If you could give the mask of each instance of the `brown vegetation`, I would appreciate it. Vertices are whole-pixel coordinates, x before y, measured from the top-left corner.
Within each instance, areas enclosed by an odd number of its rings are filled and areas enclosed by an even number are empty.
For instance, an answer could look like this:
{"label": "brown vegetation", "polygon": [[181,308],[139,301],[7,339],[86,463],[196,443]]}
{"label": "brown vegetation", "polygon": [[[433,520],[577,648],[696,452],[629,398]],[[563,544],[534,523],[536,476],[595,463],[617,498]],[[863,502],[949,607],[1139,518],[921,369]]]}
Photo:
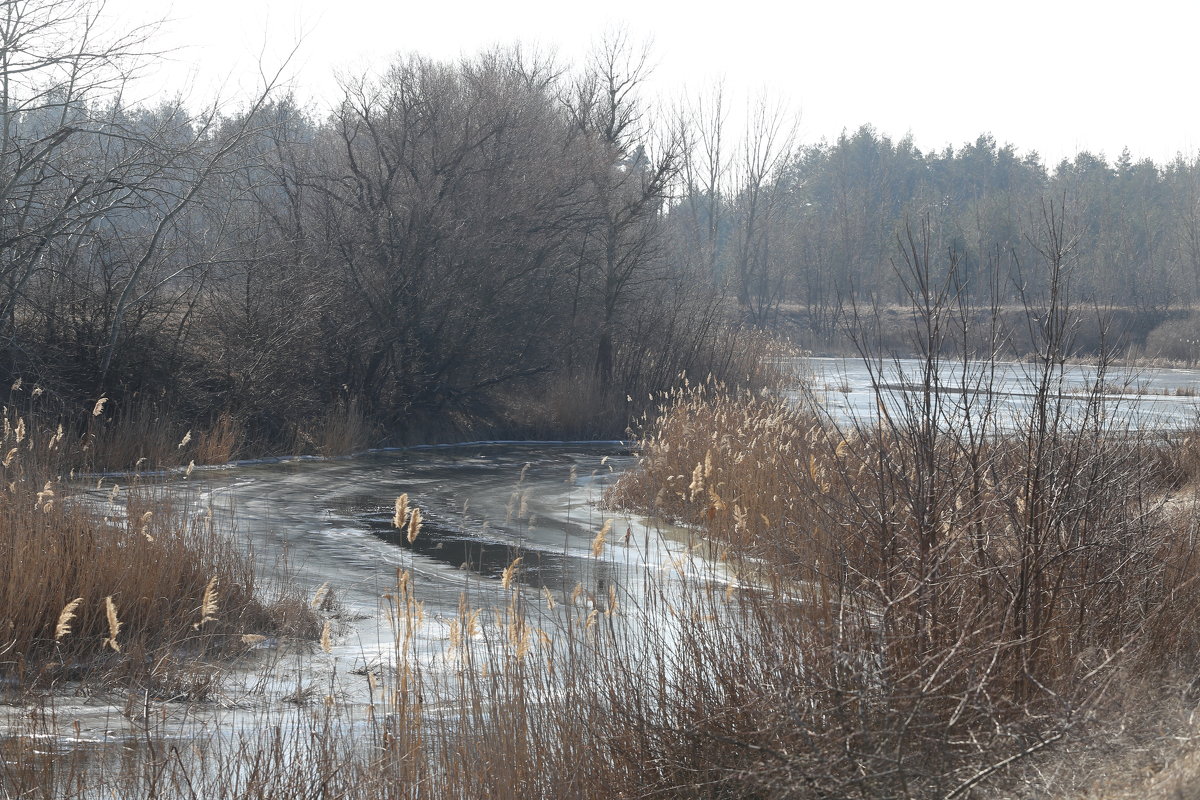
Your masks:
{"label": "brown vegetation", "polygon": [[[495,610],[460,603],[442,652],[431,657],[416,644],[426,620],[411,574],[402,571],[383,602],[396,641],[391,666],[369,667],[370,707],[359,711],[331,696],[298,694],[292,716],[264,710],[253,735],[198,740],[192,755],[167,755],[156,728],[145,728],[145,754],[116,760],[45,756],[32,736],[14,736],[2,780],[9,791],[82,798],[99,786],[120,795],[259,797],[713,797],[1004,797],[1022,791],[1040,796],[1101,797],[1120,791],[1164,798],[1190,780],[1189,761],[1171,737],[1192,737],[1186,679],[1197,640],[1192,506],[1163,499],[1200,475],[1192,442],[1140,439],[1130,430],[1097,437],[1095,415],[1055,417],[1043,437],[1026,428],[964,440],[916,424],[923,416],[886,415],[881,424],[838,431],[814,410],[706,384],[677,391],[646,433],[642,468],[621,482],[613,499],[686,519],[703,535],[685,553],[642,578],[642,602],[576,593],[526,593],[515,579],[523,563],[516,557],[499,582],[508,602]],[[188,637],[218,626],[225,598],[218,581],[215,614],[204,610],[209,578],[197,575],[184,624]],[[636,545],[597,522],[591,559]],[[101,649],[111,633],[101,596],[89,634]],[[392,524],[410,527],[415,514],[401,497]],[[114,596],[123,653],[132,626]],[[930,393],[917,403],[956,403],[967,396]],[[1144,773],[1175,765],[1146,784],[1113,765]]]}
{"label": "brown vegetation", "polygon": [[53,470],[71,459],[79,443],[60,426],[52,433],[28,429],[25,419],[6,412],[0,444],[5,452],[0,473],[0,607],[4,608],[0,673],[15,686],[27,688],[71,679],[98,686],[134,682],[152,691],[175,691],[183,674],[205,675],[204,686],[213,679],[204,668],[205,658],[244,650],[240,637],[246,634],[289,631],[302,634],[313,623],[304,610],[283,598],[267,601],[248,553],[224,534],[210,513],[197,515],[131,474],[123,487],[118,477],[88,493]]}
{"label": "brown vegetation", "polygon": [[771,643],[753,656],[770,679],[738,680],[750,708],[788,708],[784,717],[757,712],[754,731],[736,737],[741,746],[791,754],[790,765],[775,765],[793,786],[808,783],[822,796],[937,796],[991,776],[995,766],[1074,734],[1125,669],[1158,676],[1165,685],[1192,666],[1200,591],[1195,582],[1194,514],[1163,504],[1164,491],[1196,475],[1194,468],[1164,469],[1164,456],[1181,446],[1141,439],[1126,429],[1099,436],[1086,422],[1056,424],[1052,435],[981,435],[972,445],[961,428],[946,435],[893,418],[876,426],[842,431],[790,403],[699,388],[681,394],[644,442],[643,468],[620,483],[614,500],[697,524],[745,582],[760,586],[739,636]]}
{"label": "brown vegetation", "polygon": [[[1091,391],[1075,398],[1063,395],[1073,319],[1063,292],[1052,291],[1030,326],[1038,355],[1027,376],[1031,396],[1020,411],[1005,416],[989,391],[945,392],[944,385],[988,387],[994,362],[944,358],[947,347],[980,341],[951,266],[942,280],[930,268],[929,239],[910,236],[905,254],[916,322],[913,348],[925,356],[896,389],[876,381],[877,420],[835,426],[815,403],[809,406],[706,386],[675,393],[669,408],[646,432],[641,469],[621,480],[612,500],[700,526],[713,550],[746,585],[737,634],[692,633],[699,643],[720,642],[698,660],[716,698],[737,695],[737,703],[716,702],[701,718],[727,746],[706,756],[713,774],[735,775],[733,795],[771,787],[819,797],[963,797],[985,786],[1013,788],[1025,762],[1104,736],[1131,720],[1114,700],[1136,688],[1150,705],[1194,670],[1200,636],[1195,503],[1190,491],[1198,476],[1191,439],[1169,441],[1138,430],[1105,395],[1108,365],[1099,363]],[[1054,288],[1067,267],[1054,208],[1047,210],[1045,255]],[[750,770],[738,765],[738,753],[774,754]],[[712,663],[727,663],[737,677],[727,678]]]}
{"label": "brown vegetation", "polygon": [[[1193,440],[1165,440],[1113,423],[1103,356],[1093,386],[1073,398],[1062,381],[1065,359],[1110,349],[1115,320],[1150,355],[1193,360],[1197,324],[1171,310],[1176,297],[1196,301],[1195,163],[1108,165],[1084,153],[1049,179],[1040,163],[984,138],[957,154],[927,155],[866,130],[796,152],[786,120],[761,106],[736,165],[722,147],[720,102],[657,129],[637,91],[647,78],[647,55],[616,35],[573,73],[512,48],[449,64],[402,57],[376,78],[344,81],[341,102],[320,120],[274,92],[274,80],[239,114],[122,107],[122,81],[143,43],[141,31],[103,42],[88,0],[0,4],[1,225],[8,233],[0,273],[1,374],[12,383],[0,446],[0,676],[15,686],[137,686],[142,709],[127,709],[137,749],[114,759],[55,754],[38,744],[54,727],[53,701],[14,724],[0,754],[0,791],[12,796],[349,797],[939,797],[1076,792],[1107,741],[1168,754],[1179,767],[1146,791],[1195,786],[1195,759],[1161,746],[1165,737],[1196,735],[1186,720],[1156,728],[1150,710],[1187,718],[1200,633],[1194,485],[1200,458]],[[203,699],[215,685],[209,657],[239,651],[247,633],[301,630],[333,655],[334,625],[319,627],[306,603],[264,601],[251,561],[214,526],[139,482],[91,497],[63,477],[75,471],[182,469],[270,451],[340,456],[376,443],[479,433],[615,436],[645,407],[644,461],[609,500],[693,525],[698,540],[641,582],[642,598],[521,592],[519,554],[502,576],[503,607],[461,606],[433,670],[415,645],[424,614],[407,572],[384,598],[395,635],[394,663],[364,674],[372,697],[362,719],[331,694],[283,721],[265,711],[251,734],[166,745],[166,702]],[[880,421],[838,428],[816,408],[763,394],[770,339],[741,325],[772,325],[787,306],[810,341],[827,346],[838,326],[881,376],[884,352],[918,352],[923,366],[896,398],[877,387]],[[957,371],[953,386],[986,385],[996,357],[1029,356],[1032,399],[1017,421],[1003,421],[988,392],[945,392],[943,370]],[[1113,186],[1137,176],[1172,189],[1125,220]],[[1060,190],[1093,236],[1086,262],[1056,207],[1035,198]],[[1094,297],[1129,297],[1130,308],[1073,310],[1064,299],[1072,275]],[[601,523],[590,542],[593,561],[631,543]],[[396,523],[416,542],[422,515],[397,506]],[[914,209],[942,209],[915,234],[899,221]],[[1145,287],[1139,265],[1167,264]],[[892,270],[895,231],[904,264]]]}

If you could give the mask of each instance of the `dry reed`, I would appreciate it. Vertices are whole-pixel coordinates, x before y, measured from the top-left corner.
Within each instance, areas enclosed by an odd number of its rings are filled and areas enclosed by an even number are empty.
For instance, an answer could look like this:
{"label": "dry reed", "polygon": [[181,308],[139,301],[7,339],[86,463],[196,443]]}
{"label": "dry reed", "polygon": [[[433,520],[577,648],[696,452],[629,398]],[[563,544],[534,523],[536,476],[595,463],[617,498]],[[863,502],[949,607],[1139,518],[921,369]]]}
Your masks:
{"label": "dry reed", "polygon": [[[289,614],[300,629],[313,623],[293,614],[287,604],[268,606],[259,596],[253,562],[219,530],[201,520],[185,521],[182,510],[151,486],[113,487],[104,501],[86,498],[78,488],[46,479],[51,470],[61,466],[63,429],[31,428],[8,411],[0,441],[0,451],[13,451],[0,475],[0,602],[9,612],[1,638],[10,656],[0,667],[0,673],[20,687],[51,683],[67,677],[103,685],[138,680],[167,680],[163,671],[152,677],[146,672],[172,651],[184,645],[200,657],[238,651],[241,634],[283,631]],[[222,613],[217,615],[219,585]]]}

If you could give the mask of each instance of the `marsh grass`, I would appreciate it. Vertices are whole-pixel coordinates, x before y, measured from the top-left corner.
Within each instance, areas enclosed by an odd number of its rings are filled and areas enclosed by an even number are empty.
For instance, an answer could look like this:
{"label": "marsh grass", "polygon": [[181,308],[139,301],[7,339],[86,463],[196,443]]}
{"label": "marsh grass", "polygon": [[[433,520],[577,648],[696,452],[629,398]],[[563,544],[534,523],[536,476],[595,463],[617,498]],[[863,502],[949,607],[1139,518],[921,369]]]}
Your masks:
{"label": "marsh grass", "polygon": [[[1098,436],[1089,424],[1063,421],[1054,436],[1030,441],[1028,433],[992,434],[971,447],[895,418],[843,431],[804,407],[704,385],[681,393],[644,439],[641,468],[621,479],[611,500],[687,522],[703,530],[713,552],[757,590],[743,595],[737,636],[724,638],[697,629],[688,638],[705,652],[693,660],[720,697],[737,695],[736,702],[715,704],[713,719],[751,708],[752,728],[719,734],[736,749],[790,755],[766,761],[754,779],[812,788],[816,796],[941,796],[999,776],[1001,761],[1026,758],[1072,734],[1119,688],[1121,671],[1137,670],[1171,679],[1191,667],[1198,634],[1194,511],[1165,504],[1165,493],[1195,477],[1193,457],[1175,452],[1180,446],[1120,430]],[[1189,463],[1164,469],[1171,453]],[[727,680],[715,665],[724,663],[732,669]]]}
{"label": "marsh grass", "polygon": [[0,470],[0,604],[5,611],[0,627],[0,673],[11,686],[22,689],[72,682],[98,688],[136,684],[167,692],[194,663],[243,649],[241,635],[291,629],[298,633],[310,622],[290,612],[287,601],[274,605],[266,599],[251,556],[214,523],[212,515],[196,515],[166,493],[131,476],[132,487],[113,482],[85,495],[80,486],[51,473],[70,444],[62,427],[52,434],[29,429],[23,418],[5,414],[0,444],[7,455]]}
{"label": "marsh grass", "polygon": [[186,432],[164,411],[151,403],[135,403],[126,408],[119,409],[109,402],[97,406],[98,413],[87,414],[84,429],[78,437],[71,437],[68,457],[83,470],[99,472],[104,471],[152,470],[178,465],[183,455],[179,443]]}
{"label": "marsh grass", "polygon": [[[199,432],[194,438],[194,446],[189,450],[193,461],[198,464],[224,464],[233,461],[239,454],[245,439],[245,433],[243,427],[228,410],[219,414],[211,426]],[[180,460],[190,453],[182,443],[177,449]]]}
{"label": "marsh grass", "polygon": [[698,332],[676,331],[682,338],[677,347],[663,348],[661,343],[640,351],[618,352],[619,371],[609,381],[602,380],[590,372],[566,373],[535,386],[522,386],[499,397],[492,426],[506,436],[540,439],[608,439],[625,438],[631,422],[657,406],[664,390],[683,384],[687,376],[710,376],[728,385],[751,390],[781,386],[792,377],[781,372],[780,363],[792,363],[799,352],[794,346],[762,331],[746,327],[724,326],[718,331],[707,331],[698,339],[688,338]]}
{"label": "marsh grass", "polygon": [[315,453],[325,457],[344,456],[366,450],[377,436],[356,400],[351,400],[339,404],[329,409],[318,426],[314,440]]}
{"label": "marsh grass", "polygon": [[[1015,636],[981,599],[980,579],[994,579],[996,588],[1019,555],[1011,508],[991,522],[993,574],[950,545],[940,555],[937,587],[946,592],[938,626],[920,626],[917,548],[909,512],[896,503],[893,577],[885,571],[879,547],[862,546],[878,516],[866,521],[851,514],[850,488],[872,496],[879,477],[861,466],[863,439],[836,439],[812,412],[778,405],[767,397],[727,397],[711,386],[682,389],[647,438],[643,462],[616,490],[627,502],[645,502],[659,475],[678,475],[676,515],[688,517],[699,536],[668,562],[652,566],[639,578],[641,599],[591,597],[586,592],[554,592],[550,596],[521,589],[518,554],[497,581],[498,607],[480,606],[464,593],[440,651],[431,654],[420,643],[430,621],[419,598],[418,576],[402,568],[380,601],[392,635],[392,657],[354,676],[370,687],[365,705],[346,702],[335,685],[317,686],[282,709],[262,708],[242,733],[229,736],[201,730],[181,749],[165,722],[171,705],[158,695],[141,700],[129,723],[133,743],[119,757],[47,756],[37,732],[47,732],[49,712],[23,722],[24,734],[10,737],[3,782],[12,795],[89,799],[102,796],[267,798],[1008,797],[1022,791],[1034,796],[1089,797],[1099,778],[1114,772],[1113,763],[1148,770],[1148,762],[1138,756],[1174,736],[1189,736],[1187,694],[1162,692],[1162,676],[1175,678],[1190,630],[1188,583],[1176,576],[1173,599],[1161,589],[1171,580],[1160,574],[1181,565],[1179,549],[1165,548],[1159,571],[1140,560],[1128,536],[1097,556],[1106,559],[1110,584],[1100,593],[1087,588],[1087,573],[1062,593],[1069,612],[1046,621],[1055,649],[1021,653],[1037,640],[1033,635]],[[588,557],[598,564],[618,549],[637,545],[612,533],[613,525],[597,520]],[[203,614],[210,577],[195,582],[189,628],[207,615],[219,618],[230,601],[222,578],[215,614]],[[1157,461],[1131,456],[1112,468],[1158,482]],[[1168,508],[1151,504],[1136,536],[1153,534]],[[1087,562],[1047,544],[1047,570],[1065,558],[1071,569]],[[413,506],[398,497],[392,522],[398,528],[411,526]],[[996,440],[998,466],[1013,464],[1010,441]],[[806,536],[797,523],[822,525],[829,540]],[[816,564],[840,541],[846,542],[830,568]],[[900,583],[906,595],[887,599],[889,579]],[[1129,517],[1096,519],[1119,531]],[[1178,626],[1175,644],[1161,641],[1165,630]],[[337,659],[332,643],[314,658]],[[1136,576],[1140,582],[1124,590],[1114,584]],[[889,444],[901,464],[902,438]],[[1017,476],[989,491],[1009,491]],[[325,586],[310,601],[323,606]],[[95,637],[109,635],[99,619]]]}

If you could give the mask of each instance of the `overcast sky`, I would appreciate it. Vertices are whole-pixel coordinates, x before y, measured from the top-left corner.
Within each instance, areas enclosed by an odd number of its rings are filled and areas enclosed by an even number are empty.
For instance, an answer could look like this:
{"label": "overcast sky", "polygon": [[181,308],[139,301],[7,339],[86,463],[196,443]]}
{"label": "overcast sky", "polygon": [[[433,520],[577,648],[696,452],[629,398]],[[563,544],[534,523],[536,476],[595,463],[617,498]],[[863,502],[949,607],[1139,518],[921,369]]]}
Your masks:
{"label": "overcast sky", "polygon": [[297,93],[322,105],[336,97],[335,71],[357,72],[411,51],[446,60],[494,45],[518,42],[555,49],[563,61],[578,61],[603,31],[623,26],[633,38],[653,42],[654,89],[668,95],[700,90],[723,77],[728,94],[741,99],[765,90],[799,111],[801,141],[814,142],[867,123],[896,138],[910,132],[923,151],[961,144],[986,132],[1025,151],[1037,150],[1051,162],[1085,148],[1115,158],[1124,146],[1160,161],[1200,149],[1200,47],[1200,3],[1159,0],[1114,4],[1052,0],[983,3],[960,0],[839,0],[770,3],[754,0],[717,3],[650,0],[616,7],[556,0],[530,0],[385,2],[378,0],[179,0],[171,6],[149,0],[109,0],[109,10],[124,25],[168,15],[157,40],[176,52],[143,85],[143,93],[186,89],[199,100],[221,88],[226,96],[254,86],[259,53],[274,65],[299,41],[300,48],[291,71]]}

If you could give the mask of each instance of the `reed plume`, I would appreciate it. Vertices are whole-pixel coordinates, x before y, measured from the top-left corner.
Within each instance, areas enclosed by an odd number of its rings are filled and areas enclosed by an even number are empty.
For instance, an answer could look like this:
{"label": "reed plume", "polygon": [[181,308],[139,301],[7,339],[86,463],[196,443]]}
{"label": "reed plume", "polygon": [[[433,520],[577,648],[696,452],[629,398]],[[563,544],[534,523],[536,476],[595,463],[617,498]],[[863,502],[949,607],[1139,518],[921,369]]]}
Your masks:
{"label": "reed plume", "polygon": [[411,544],[415,541],[419,534],[422,522],[422,516],[419,507],[413,507],[410,513],[407,537],[407,541]]}
{"label": "reed plume", "polygon": [[83,597],[77,597],[66,605],[62,610],[58,618],[55,630],[55,641],[59,641],[65,636],[71,633],[70,621],[75,618],[75,610],[83,601]]}
{"label": "reed plume", "polygon": [[507,567],[503,570],[502,577],[502,588],[506,590],[510,589],[512,584],[513,579],[516,573],[517,568],[522,560],[522,558],[518,557]]}
{"label": "reed plume", "polygon": [[103,644],[109,646],[116,652],[120,652],[120,647],[116,640],[118,634],[122,625],[117,615],[116,608],[111,596],[106,596],[105,600],[106,614],[109,631],[109,636],[104,640]]}
{"label": "reed plume", "polygon": [[407,493],[403,493],[395,500],[395,509],[393,519],[393,526],[397,529],[403,529],[407,521],[409,499]]}
{"label": "reed plume", "polygon": [[194,630],[199,630],[202,626],[208,622],[215,621],[218,605],[218,594],[216,590],[218,583],[218,577],[214,575],[207,583],[202,599],[201,608],[201,620],[193,625]]}
{"label": "reed plume", "polygon": [[606,519],[604,523],[592,542],[591,547],[592,557],[601,557],[607,536],[611,528],[612,523],[612,519]]}

